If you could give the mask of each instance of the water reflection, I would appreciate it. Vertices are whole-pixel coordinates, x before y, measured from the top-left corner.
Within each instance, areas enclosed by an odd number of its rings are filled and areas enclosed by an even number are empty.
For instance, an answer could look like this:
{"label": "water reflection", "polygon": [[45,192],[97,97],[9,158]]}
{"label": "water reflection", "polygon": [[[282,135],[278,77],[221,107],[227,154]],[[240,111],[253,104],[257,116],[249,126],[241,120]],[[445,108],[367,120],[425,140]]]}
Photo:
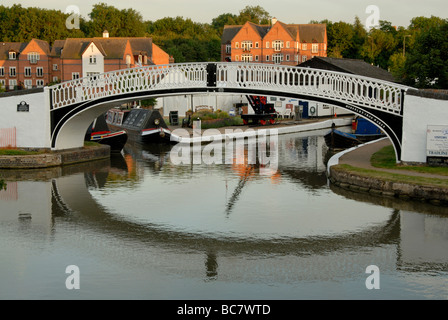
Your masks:
{"label": "water reflection", "polygon": [[[13,248],[37,245],[44,252],[49,245],[64,251],[80,251],[76,256],[81,264],[95,256],[98,264],[113,265],[121,272],[125,270],[148,273],[152,279],[158,274],[175,275],[184,280],[199,279],[225,286],[237,283],[268,284],[281,287],[319,281],[338,281],[359,282],[364,276],[365,266],[372,264],[380,265],[382,270],[392,274],[396,271],[438,273],[447,281],[448,217],[444,208],[350,192],[327,185],[325,161],[327,151],[321,134],[289,135],[279,137],[279,165],[277,171],[261,175],[259,165],[190,165],[174,166],[169,159],[169,149],[165,146],[126,146],[125,154],[106,160],[68,167],[34,171],[1,171],[0,177],[8,182],[8,189],[0,192],[0,239]],[[1,253],[22,265],[28,263],[16,255],[18,250],[6,250]],[[135,291],[139,285],[134,283],[129,288],[123,287],[123,292]],[[187,289],[171,294],[169,298],[188,293]],[[5,266],[0,277],[4,282],[9,265]],[[350,297],[357,297],[354,287]],[[287,295],[295,290],[288,286]],[[104,283],[100,292],[107,291]],[[323,294],[318,288],[314,295]],[[262,293],[252,292],[258,298]],[[105,276],[104,282],[112,281]]]}

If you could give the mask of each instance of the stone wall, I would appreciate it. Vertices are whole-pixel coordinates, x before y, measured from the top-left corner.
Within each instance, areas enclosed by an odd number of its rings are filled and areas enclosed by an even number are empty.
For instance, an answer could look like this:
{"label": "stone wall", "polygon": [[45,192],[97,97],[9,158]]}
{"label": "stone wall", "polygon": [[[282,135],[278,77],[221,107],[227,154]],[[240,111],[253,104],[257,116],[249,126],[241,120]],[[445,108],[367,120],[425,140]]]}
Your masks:
{"label": "stone wall", "polygon": [[68,150],[60,152],[54,152],[32,155],[19,155],[15,156],[11,155],[4,156],[0,156],[0,168],[5,169],[22,169],[43,168],[52,167],[77,163],[108,158],[110,157],[110,147],[106,145],[100,145],[102,146]]}
{"label": "stone wall", "polygon": [[393,197],[423,201],[427,201],[436,204],[448,205],[448,188],[440,186],[427,186],[405,183],[391,181],[370,177],[364,176],[336,166],[332,166],[329,171],[329,179],[331,183],[342,188],[360,192],[367,192],[371,194],[382,196]]}

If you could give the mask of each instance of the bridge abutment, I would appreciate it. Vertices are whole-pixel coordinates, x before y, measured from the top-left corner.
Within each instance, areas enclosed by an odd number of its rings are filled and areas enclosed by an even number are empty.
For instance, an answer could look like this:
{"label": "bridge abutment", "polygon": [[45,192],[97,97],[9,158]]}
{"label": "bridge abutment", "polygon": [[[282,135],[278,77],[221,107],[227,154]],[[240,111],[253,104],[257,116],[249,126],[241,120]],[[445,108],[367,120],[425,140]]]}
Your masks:
{"label": "bridge abutment", "polygon": [[444,94],[420,90],[408,89],[404,102],[403,121],[403,129],[402,146],[401,161],[405,163],[426,163],[427,134],[428,126],[435,125],[441,125],[448,126],[448,95]]}

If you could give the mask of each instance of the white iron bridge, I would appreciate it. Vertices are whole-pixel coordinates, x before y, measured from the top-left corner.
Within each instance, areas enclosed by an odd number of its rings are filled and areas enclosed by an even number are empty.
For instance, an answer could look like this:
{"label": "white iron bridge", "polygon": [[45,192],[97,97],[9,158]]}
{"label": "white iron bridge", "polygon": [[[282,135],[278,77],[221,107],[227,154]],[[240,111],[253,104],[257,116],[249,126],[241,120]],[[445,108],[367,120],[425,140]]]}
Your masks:
{"label": "white iron bridge", "polygon": [[80,127],[80,138],[84,135],[85,129],[95,118],[114,105],[129,101],[163,96],[202,93],[218,94],[235,93],[242,94],[279,96],[326,103],[345,108],[370,120],[380,127],[391,139],[399,160],[401,151],[403,106],[406,93],[409,87],[390,82],[345,73],[309,68],[265,64],[200,62],[201,63],[180,63],[123,69],[65,82],[49,87],[50,97],[50,108],[52,115],[52,148],[58,148],[58,144],[67,139],[64,135],[73,134],[75,128]]}

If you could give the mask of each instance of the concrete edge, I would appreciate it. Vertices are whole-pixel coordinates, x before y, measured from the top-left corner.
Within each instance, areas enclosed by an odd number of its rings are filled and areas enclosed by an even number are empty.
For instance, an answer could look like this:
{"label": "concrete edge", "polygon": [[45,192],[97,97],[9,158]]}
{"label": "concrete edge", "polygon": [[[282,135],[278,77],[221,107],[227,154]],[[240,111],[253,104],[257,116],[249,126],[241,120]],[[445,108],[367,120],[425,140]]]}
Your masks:
{"label": "concrete edge", "polygon": [[108,158],[110,157],[110,146],[106,145],[100,145],[98,146],[85,148],[75,149],[32,155],[14,155],[0,156],[0,169],[32,169],[56,167],[97,160]]}
{"label": "concrete edge", "polygon": [[326,120],[308,124],[301,124],[284,127],[274,128],[276,127],[258,127],[249,131],[245,132],[239,132],[228,134],[223,133],[215,135],[202,135],[202,134],[197,137],[192,137],[194,138],[175,136],[175,135],[171,137],[172,141],[178,142],[184,144],[200,143],[204,143],[214,141],[221,141],[227,139],[233,139],[257,136],[258,132],[259,131],[267,133],[271,133],[275,132],[280,135],[281,134],[287,134],[308,131],[318,130],[322,129],[331,128],[333,123],[338,127],[351,125],[353,119],[349,118],[336,118],[334,119]]}

